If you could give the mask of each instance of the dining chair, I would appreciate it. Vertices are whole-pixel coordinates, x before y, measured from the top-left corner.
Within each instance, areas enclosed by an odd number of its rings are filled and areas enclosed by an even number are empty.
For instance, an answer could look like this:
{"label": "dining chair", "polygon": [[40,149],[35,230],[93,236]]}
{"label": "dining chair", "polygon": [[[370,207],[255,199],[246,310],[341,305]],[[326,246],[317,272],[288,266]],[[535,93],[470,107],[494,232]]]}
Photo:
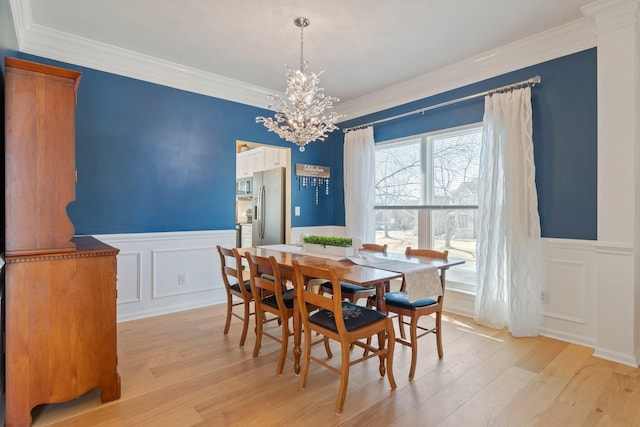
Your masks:
{"label": "dining chair", "polygon": [[[243,328],[240,341],[240,346],[244,346],[249,325],[250,317],[254,313],[250,311],[250,307],[253,296],[249,280],[244,280],[243,273],[242,258],[235,248],[231,249],[222,247],[217,244],[217,249],[220,257],[221,271],[227,297],[227,307],[226,320],[224,330],[224,335],[228,334],[232,315],[243,321]],[[243,315],[234,312],[233,308],[243,304]],[[234,297],[237,298],[234,302]]]}
{"label": "dining chair", "polygon": [[[276,371],[278,375],[282,374],[287,355],[289,338],[294,333],[289,327],[289,319],[293,318],[294,300],[294,290],[286,288],[285,282],[282,278],[280,268],[274,257],[264,257],[252,255],[248,252],[244,255],[248,262],[250,274],[250,284],[253,295],[256,317],[256,337],[253,354],[253,358],[258,357],[261,347],[263,335],[281,344],[280,356]],[[265,324],[276,322],[281,326],[280,336],[276,336],[264,328]],[[270,313],[275,316],[266,317],[265,313]]]}
{"label": "dining chair", "polygon": [[[442,294],[435,299],[431,298],[425,298],[410,302],[405,291],[405,283],[403,282],[400,292],[391,292],[385,293],[385,301],[387,313],[395,313],[398,317],[400,336],[396,338],[396,342],[411,348],[412,353],[409,380],[414,378],[417,362],[418,338],[431,333],[435,334],[438,354],[439,359],[443,357],[441,322],[445,284],[445,270],[440,271],[440,283],[442,287]],[[443,259],[448,259],[448,251],[443,252],[427,249],[414,249],[407,247],[404,254],[408,257],[419,257]],[[418,324],[421,318],[435,313],[435,325],[429,329]],[[406,338],[404,325],[409,325],[409,339]],[[405,316],[411,320],[405,321]]]}
{"label": "dining chair", "polygon": [[[300,390],[305,388],[309,372],[311,360],[340,375],[340,381],[336,406],[336,414],[342,414],[347,392],[350,366],[374,357],[379,357],[381,377],[386,374],[392,390],[397,389],[393,373],[393,355],[395,339],[394,327],[390,318],[384,313],[345,301],[341,298],[341,285],[334,267],[322,268],[300,264],[297,260],[293,260],[294,280],[293,280],[297,303],[304,329],[304,356],[300,382]],[[312,346],[323,341],[311,342],[312,331],[340,343],[341,353],[341,366],[339,370],[322,359],[314,356],[311,352]],[[327,296],[306,289],[304,285],[309,278],[323,279],[331,283],[333,296]],[[351,361],[350,349],[353,344],[369,350],[369,354]],[[379,348],[376,348],[359,340],[378,334]],[[307,307],[316,307],[320,309],[312,313]]]}
{"label": "dining chair", "polygon": [[[343,299],[347,300],[354,304],[359,300],[363,298],[370,298],[376,295],[376,289],[373,287],[365,287],[343,282],[341,282],[341,291]],[[362,244],[362,250],[366,250],[384,253],[387,253],[387,244],[382,245],[376,244]],[[332,286],[330,282],[325,282],[320,285],[319,293],[324,294],[322,293],[332,294]]]}

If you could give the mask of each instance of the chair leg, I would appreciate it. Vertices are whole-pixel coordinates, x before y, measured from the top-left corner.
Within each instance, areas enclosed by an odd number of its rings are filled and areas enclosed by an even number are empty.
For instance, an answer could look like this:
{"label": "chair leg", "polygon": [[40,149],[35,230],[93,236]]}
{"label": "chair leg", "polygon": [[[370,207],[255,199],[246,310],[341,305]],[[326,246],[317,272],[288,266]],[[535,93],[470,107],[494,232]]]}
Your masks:
{"label": "chair leg", "polygon": [[256,328],[256,336],[253,353],[253,358],[258,357],[261,348],[261,344],[263,331],[263,317],[264,313],[259,308],[257,303],[255,308]]}
{"label": "chair leg", "polygon": [[439,311],[437,312],[436,313],[436,336],[438,355],[441,360],[443,357],[442,334],[441,321],[442,314],[443,313]]}
{"label": "chair leg", "polygon": [[244,346],[247,334],[250,318],[250,302],[245,300],[244,301],[243,303],[244,309],[243,328],[241,337],[240,342],[240,346]]}
{"label": "chair leg", "polygon": [[406,337],[404,327],[404,321],[403,316],[399,314],[398,317],[399,328],[400,334],[402,339],[406,339]]}
{"label": "chair leg", "polygon": [[[366,307],[372,309],[374,308],[374,304],[371,298],[369,297],[367,300]],[[368,349],[365,348],[363,352],[363,357],[366,357],[368,354]],[[371,345],[371,337],[367,337],[366,342],[367,345]]]}
{"label": "chair leg", "polygon": [[411,381],[414,377],[417,361],[417,350],[418,346],[417,339],[417,327],[418,319],[416,316],[412,316],[411,320],[410,329],[410,335],[411,353],[412,353],[410,370],[409,374],[409,378]]}
{"label": "chair leg", "polygon": [[304,340],[304,357],[303,362],[302,371],[300,375],[300,384],[299,386],[300,390],[304,390],[308,376],[309,371],[311,346],[311,334],[306,332],[307,331],[311,332],[306,323],[305,327]]}
{"label": "chair leg", "polygon": [[336,404],[336,414],[342,414],[348,386],[350,363],[349,343],[341,343],[341,354],[342,362],[341,360],[340,382],[337,401]]}
{"label": "chair leg", "polygon": [[224,331],[224,335],[228,334],[230,328],[230,324],[232,315],[233,303],[232,296],[229,294],[227,294],[227,311],[225,324]]}
{"label": "chair leg", "polygon": [[277,371],[277,375],[281,375],[283,371],[286,360],[288,348],[289,335],[290,335],[288,327],[288,321],[281,319],[282,328],[281,343],[281,351],[280,358],[278,364]]}
{"label": "chair leg", "polygon": [[387,331],[387,345],[386,364],[387,368],[386,371],[388,379],[390,385],[392,390],[396,389],[396,384],[393,372],[393,361],[395,345],[395,333],[392,319],[388,319],[387,322],[386,333]]}
{"label": "chair leg", "polygon": [[324,336],[324,340],[323,338],[325,350],[327,354],[327,358],[332,358],[333,355],[330,347],[330,343],[328,338]]}

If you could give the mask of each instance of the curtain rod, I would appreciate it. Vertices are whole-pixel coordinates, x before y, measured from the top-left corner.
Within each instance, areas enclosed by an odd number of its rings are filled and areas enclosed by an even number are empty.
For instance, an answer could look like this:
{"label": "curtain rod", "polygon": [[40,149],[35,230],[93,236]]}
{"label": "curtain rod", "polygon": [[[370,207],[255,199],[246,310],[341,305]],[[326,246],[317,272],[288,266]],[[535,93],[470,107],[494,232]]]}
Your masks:
{"label": "curtain rod", "polygon": [[496,93],[503,92],[527,86],[534,86],[540,83],[541,79],[539,75],[529,78],[529,79],[478,93],[437,104],[413,111],[382,119],[356,126],[346,128],[342,131],[346,133],[349,131],[359,129],[409,116],[415,114],[420,114],[430,110],[440,108],[457,103]]}

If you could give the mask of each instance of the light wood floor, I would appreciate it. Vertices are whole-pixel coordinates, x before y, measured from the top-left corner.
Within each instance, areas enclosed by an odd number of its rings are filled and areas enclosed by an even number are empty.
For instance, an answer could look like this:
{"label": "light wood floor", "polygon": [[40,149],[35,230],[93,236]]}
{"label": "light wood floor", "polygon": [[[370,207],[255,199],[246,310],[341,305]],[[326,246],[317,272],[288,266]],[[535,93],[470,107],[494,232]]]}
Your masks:
{"label": "light wood floor", "polygon": [[[282,376],[275,375],[279,346],[267,339],[258,358],[252,358],[254,340],[251,331],[244,349],[238,346],[241,323],[234,317],[230,334],[223,336],[224,306],[206,308],[118,324],[119,370],[122,379],[122,398],[117,401],[100,405],[99,392],[93,391],[69,403],[40,406],[34,410],[34,426],[332,426],[564,426],[640,426],[640,370],[592,357],[591,349],[542,337],[514,339],[507,332],[478,327],[471,319],[447,314],[444,324],[444,360],[437,360],[434,337],[422,337],[416,379],[407,381],[410,349],[397,345],[394,366],[398,389],[392,392],[386,379],[380,379],[376,358],[352,367],[344,413],[340,416],[333,414],[339,376],[313,363],[306,390],[299,390],[291,356]],[[334,360],[339,363],[339,350],[334,346]]]}

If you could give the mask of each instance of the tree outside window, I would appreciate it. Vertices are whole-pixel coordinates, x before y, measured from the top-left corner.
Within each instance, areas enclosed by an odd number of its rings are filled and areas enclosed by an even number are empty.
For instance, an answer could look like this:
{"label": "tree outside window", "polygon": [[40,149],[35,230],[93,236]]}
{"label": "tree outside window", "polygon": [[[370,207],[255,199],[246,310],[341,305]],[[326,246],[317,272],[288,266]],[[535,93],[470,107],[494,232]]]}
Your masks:
{"label": "tree outside window", "polygon": [[478,199],[478,173],[482,131],[481,126],[470,127],[417,136],[376,144],[376,180],[375,185],[376,243],[387,243],[390,251],[403,252],[406,246],[432,248],[438,250],[448,250],[450,257],[465,259],[466,263],[456,272],[452,269],[449,275],[450,280],[459,279],[462,283],[475,284],[476,232],[475,228]]}

